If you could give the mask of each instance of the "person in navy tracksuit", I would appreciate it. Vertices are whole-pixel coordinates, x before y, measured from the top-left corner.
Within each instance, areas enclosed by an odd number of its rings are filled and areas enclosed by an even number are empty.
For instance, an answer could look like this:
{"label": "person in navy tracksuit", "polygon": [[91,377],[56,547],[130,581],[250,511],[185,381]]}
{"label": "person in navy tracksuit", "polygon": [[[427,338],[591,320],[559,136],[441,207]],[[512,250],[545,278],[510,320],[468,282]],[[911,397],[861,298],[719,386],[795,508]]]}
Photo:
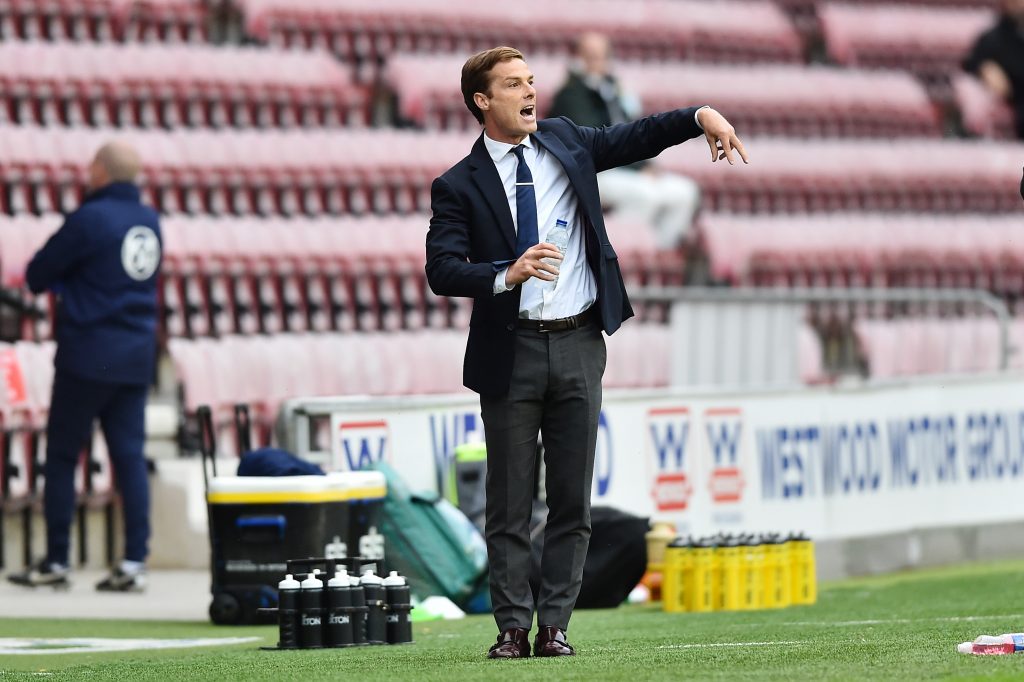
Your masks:
{"label": "person in navy tracksuit", "polygon": [[60,586],[68,584],[70,527],[75,505],[74,474],[83,447],[88,443],[95,419],[99,419],[108,447],[124,510],[125,560],[95,587],[103,591],[139,591],[145,587],[144,565],[150,531],[147,467],[143,452],[145,431],[144,416],[148,387],[154,377],[157,321],[157,279],[161,258],[161,235],[157,211],[140,203],[140,191],[134,182],[141,166],[137,152],[125,143],[113,142],[100,148],[89,168],[89,193],[79,208],[34,256],[27,269],[27,284],[34,293],[52,291],[58,298],[57,310],[55,374],[47,430],[44,501],[47,530],[47,557],[22,572],[8,576],[11,582],[27,586],[49,585]]}

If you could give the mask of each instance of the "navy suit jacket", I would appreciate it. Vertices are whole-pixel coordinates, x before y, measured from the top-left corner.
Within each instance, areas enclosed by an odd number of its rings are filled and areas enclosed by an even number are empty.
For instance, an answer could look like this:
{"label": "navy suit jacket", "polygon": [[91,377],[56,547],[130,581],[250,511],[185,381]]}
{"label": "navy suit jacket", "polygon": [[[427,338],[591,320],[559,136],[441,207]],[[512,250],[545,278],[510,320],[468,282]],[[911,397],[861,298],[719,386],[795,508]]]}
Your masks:
{"label": "navy suit jacket", "polygon": [[118,182],[101,188],[87,196],[81,207],[67,217],[64,224],[35,255],[27,267],[26,277],[30,290],[38,294],[48,289],[59,295],[56,332],[58,344],[55,360],[55,367],[84,379],[105,383],[145,385],[153,380],[156,354],[158,305],[157,284],[161,253],[161,235],[157,211],[140,203],[140,191],[134,184]]}
{"label": "navy suit jacket", "polygon": [[[493,286],[496,273],[515,260],[515,228],[502,182],[480,136],[469,155],[432,182],[432,216],[426,240],[426,277],[434,294],[474,299],[463,376],[465,386],[483,395],[503,395],[508,391],[513,365],[521,286],[495,296]],[[554,156],[563,167],[579,201],[579,223],[584,232],[586,259],[596,279],[598,308],[603,330],[610,335],[632,314],[615,253],[605,230],[596,173],[653,157],[666,148],[703,134],[695,120],[696,107],[672,111],[605,128],[580,127],[565,118],[541,120],[533,139]]]}

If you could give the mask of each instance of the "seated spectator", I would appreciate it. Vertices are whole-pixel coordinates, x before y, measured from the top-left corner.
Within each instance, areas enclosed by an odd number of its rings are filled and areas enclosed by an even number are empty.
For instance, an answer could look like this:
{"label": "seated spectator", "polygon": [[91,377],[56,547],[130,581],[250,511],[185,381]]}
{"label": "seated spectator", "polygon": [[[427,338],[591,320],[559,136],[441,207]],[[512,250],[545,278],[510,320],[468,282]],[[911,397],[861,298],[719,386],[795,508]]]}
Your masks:
{"label": "seated spectator", "polygon": [[[650,224],[655,231],[657,242],[663,248],[674,248],[689,232],[700,203],[700,189],[694,181],[686,177],[659,171],[650,161],[632,166],[607,170],[597,175],[602,201],[618,215],[636,218]],[[639,102],[624,94],[611,70],[611,51],[608,37],[595,33],[585,33],[577,41],[574,62],[566,82],[555,96],[549,116],[565,116],[579,125],[601,127],[629,121],[639,115]]]}
{"label": "seated spectator", "polygon": [[978,76],[994,94],[1012,105],[1015,113],[1016,135],[1024,140],[1024,0],[1003,0],[1001,16],[996,24],[978,38],[963,64],[965,70]]}

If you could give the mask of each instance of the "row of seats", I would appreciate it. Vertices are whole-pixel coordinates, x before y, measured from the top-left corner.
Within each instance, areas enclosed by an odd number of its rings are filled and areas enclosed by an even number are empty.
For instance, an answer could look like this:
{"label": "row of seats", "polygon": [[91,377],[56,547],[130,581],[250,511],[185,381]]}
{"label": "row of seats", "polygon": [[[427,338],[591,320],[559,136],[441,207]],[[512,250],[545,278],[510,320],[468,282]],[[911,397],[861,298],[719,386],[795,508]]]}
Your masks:
{"label": "row of seats", "polygon": [[427,3],[416,0],[391,0],[383,4],[377,0],[241,0],[248,34],[273,44],[328,47],[345,58],[380,59],[397,50],[435,51],[467,53],[501,44],[514,44],[529,54],[545,52],[566,54],[581,31],[592,30],[613,34],[620,56],[652,58],[699,58],[706,61],[799,61],[802,46],[794,27],[776,4],[762,0],[564,0],[554,3],[543,0],[520,0],[514,9],[467,0]]}
{"label": "row of seats", "polygon": [[[181,386],[185,414],[193,414],[200,405],[209,405],[222,428],[230,422],[235,404],[244,403],[251,405],[257,432],[266,433],[282,402],[294,397],[374,395],[379,396],[463,393],[462,370],[466,330],[423,330],[414,332],[325,334],[285,334],[223,337],[218,339],[171,339],[168,350]],[[651,388],[668,386],[670,339],[668,326],[631,322],[607,340],[608,358],[604,388]]]}
{"label": "row of seats", "polygon": [[326,52],[291,51],[262,47],[217,47],[201,45],[90,43],[8,42],[0,42],[0,118],[23,123],[140,126],[272,126],[364,124],[368,115],[365,89],[353,83],[350,72]]}
{"label": "row of seats", "polygon": [[[859,347],[867,364],[870,376],[874,378],[887,378],[928,374],[990,372],[998,372],[1000,359],[1000,331],[998,322],[993,317],[969,317],[965,318],[909,318],[893,320],[877,320],[863,319],[855,322],[854,329]],[[1015,319],[1009,328],[1010,346],[1017,349],[1024,347],[1024,320]],[[1017,352],[1010,355],[1010,368],[1016,370],[1024,369],[1024,354]]]}
{"label": "row of seats", "polygon": [[815,281],[821,277],[838,286],[853,279],[878,285],[910,273],[930,273],[936,282],[965,284],[961,274],[973,274],[967,282],[982,285],[1005,271],[1024,273],[1024,241],[1021,237],[1021,220],[1018,214],[993,216],[972,214],[944,215],[833,213],[744,216],[723,214],[704,214],[700,227],[702,244],[708,255],[712,274],[717,280],[740,284],[766,283],[798,277]]}
{"label": "row of seats", "polygon": [[[464,327],[468,324],[469,300],[435,297],[425,282],[425,237],[429,219],[427,215],[393,216],[340,219],[259,219],[168,216],[162,220],[164,247],[162,306],[166,334],[172,337],[290,331],[330,331]],[[666,286],[682,284],[684,272],[682,252],[658,250],[649,226],[611,218],[607,227],[629,286]],[[0,219],[0,282],[11,288],[22,287],[27,261],[61,223],[59,214],[39,217],[24,215]],[[25,320],[23,335],[30,338],[48,337],[46,320]],[[46,308],[48,297],[36,297],[38,306]]]}
{"label": "row of seats", "polygon": [[[462,392],[462,367],[466,336],[465,330],[421,330],[391,333],[358,332],[343,334],[282,334],[170,340],[168,347],[177,375],[184,385],[184,408],[191,413],[202,404],[225,409],[242,402],[269,408],[267,413],[274,414],[277,407],[266,403],[300,396],[437,394]],[[631,322],[607,340],[609,358],[604,385],[608,388],[650,388],[668,385],[669,327],[662,325]]]}
{"label": "row of seats", "polygon": [[[429,210],[429,186],[434,178],[466,154],[477,137],[469,133],[394,130],[284,131],[116,131],[105,129],[50,129],[31,126],[0,126],[0,213],[67,211],[66,201],[82,194],[86,163],[101,144],[116,136],[135,144],[143,159],[147,200],[164,212],[253,214],[404,212]],[[1019,178],[1024,145],[951,140],[794,140],[778,138],[746,138],[751,165],[710,164],[701,140],[668,149],[660,158],[661,167],[693,177],[701,186],[706,206],[723,212],[795,212],[840,210],[877,210],[1010,212],[1020,209]]]}
{"label": "row of seats", "polygon": [[828,56],[837,63],[849,66],[883,67],[905,69],[927,78],[941,78],[959,70],[959,64],[978,35],[995,23],[996,14],[987,8],[931,7],[892,5],[826,3],[819,8],[818,12]]}
{"label": "row of seats", "polygon": [[708,163],[706,146],[693,142],[666,150],[658,160],[661,167],[693,177],[701,186],[705,207],[724,212],[776,212],[793,213],[841,210],[931,212],[1019,212],[1021,199],[1019,187],[1024,144],[968,140],[814,140],[767,138],[744,139],[751,164]]}
{"label": "row of seats", "polygon": [[[625,91],[639,99],[644,113],[649,114],[695,104],[712,103],[745,135],[842,136],[867,137],[941,136],[940,122],[924,88],[910,73],[768,64],[738,66],[718,64],[619,61],[615,71]],[[458,83],[464,55],[431,55],[403,54],[388,57],[386,79],[399,98],[400,112],[404,119],[429,128],[479,128],[465,106]],[[540,110],[546,114],[559,87],[566,79],[568,62],[565,58],[533,57],[527,58],[538,89]]]}
{"label": "row of seats", "polygon": [[206,39],[207,3],[202,0],[46,0],[6,0],[0,7],[0,37],[28,40],[36,39],[110,42],[116,40],[135,42],[161,41],[198,43]]}

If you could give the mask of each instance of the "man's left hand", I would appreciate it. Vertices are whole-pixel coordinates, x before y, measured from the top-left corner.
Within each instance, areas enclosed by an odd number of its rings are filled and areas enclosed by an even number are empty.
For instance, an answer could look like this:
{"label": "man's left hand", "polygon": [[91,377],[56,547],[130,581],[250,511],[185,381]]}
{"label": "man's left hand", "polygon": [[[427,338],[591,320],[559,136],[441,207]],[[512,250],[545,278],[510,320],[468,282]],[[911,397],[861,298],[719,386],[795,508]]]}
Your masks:
{"label": "man's left hand", "polygon": [[711,150],[712,161],[727,159],[730,165],[734,164],[733,151],[737,152],[745,164],[750,162],[741,141],[737,136],[734,128],[725,117],[711,107],[705,107],[698,112],[698,119],[703,129]]}

